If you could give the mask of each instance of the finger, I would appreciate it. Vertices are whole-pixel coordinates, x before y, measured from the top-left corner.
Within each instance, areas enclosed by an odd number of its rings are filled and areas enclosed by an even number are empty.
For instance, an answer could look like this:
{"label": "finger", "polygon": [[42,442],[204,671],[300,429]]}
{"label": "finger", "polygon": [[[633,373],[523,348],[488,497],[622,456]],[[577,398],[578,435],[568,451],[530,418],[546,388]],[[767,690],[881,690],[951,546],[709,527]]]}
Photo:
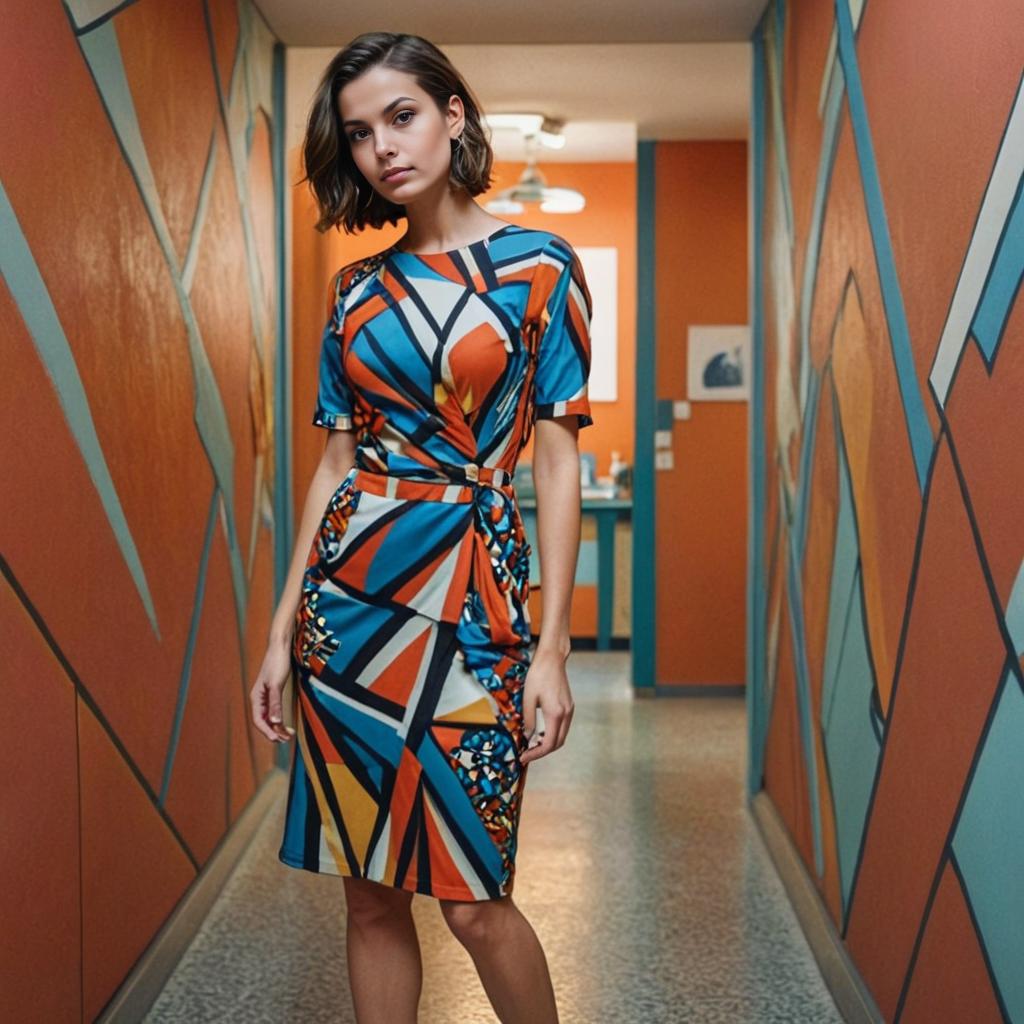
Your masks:
{"label": "finger", "polygon": [[259,731],[266,735],[267,731],[263,721],[263,712],[262,687],[259,681],[250,689],[250,716],[253,723]]}
{"label": "finger", "polygon": [[523,713],[523,726],[524,734],[528,740],[535,728],[537,703],[536,698],[527,698],[524,694],[522,711]]}
{"label": "finger", "polygon": [[524,754],[521,759],[524,763],[528,763],[546,756],[553,748],[553,742],[549,737],[538,734],[537,738],[533,741]]}
{"label": "finger", "polygon": [[538,704],[535,710],[533,727],[523,729],[526,741],[526,751],[530,750],[537,746],[542,739],[545,731],[544,717],[542,707]]}
{"label": "finger", "polygon": [[265,721],[264,712],[266,701],[265,684],[258,680],[251,692],[251,702],[252,720],[258,731],[270,740],[276,742],[278,738],[277,734]]}
{"label": "finger", "polygon": [[569,709],[561,717],[558,733],[557,748],[563,746],[566,740],[571,722],[572,713]]}
{"label": "finger", "polygon": [[270,686],[268,689],[268,699],[267,703],[268,713],[268,720],[272,725],[279,724],[283,722],[281,690],[275,686]]}
{"label": "finger", "polygon": [[546,725],[543,720],[540,728],[531,742],[525,756],[528,761],[540,758],[551,752],[555,747],[555,737],[558,731],[560,716],[557,712],[551,716],[551,722]]}
{"label": "finger", "polygon": [[277,738],[284,742],[290,741],[295,736],[295,729],[283,723],[283,701],[282,697],[283,686],[271,684],[268,688],[268,718],[272,728],[275,732]]}

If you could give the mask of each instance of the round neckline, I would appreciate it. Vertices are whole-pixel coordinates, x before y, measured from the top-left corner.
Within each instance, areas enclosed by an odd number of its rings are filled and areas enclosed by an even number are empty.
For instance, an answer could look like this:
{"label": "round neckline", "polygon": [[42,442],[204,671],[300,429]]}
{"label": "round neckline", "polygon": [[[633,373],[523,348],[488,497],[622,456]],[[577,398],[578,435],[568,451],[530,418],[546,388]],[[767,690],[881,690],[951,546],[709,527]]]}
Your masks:
{"label": "round neckline", "polygon": [[480,244],[488,244],[501,233],[516,225],[505,223],[490,234],[465,245],[448,250],[431,252],[412,252],[404,250],[398,248],[398,242],[394,243],[391,248],[393,253],[420,258],[447,256],[458,253],[463,253]]}

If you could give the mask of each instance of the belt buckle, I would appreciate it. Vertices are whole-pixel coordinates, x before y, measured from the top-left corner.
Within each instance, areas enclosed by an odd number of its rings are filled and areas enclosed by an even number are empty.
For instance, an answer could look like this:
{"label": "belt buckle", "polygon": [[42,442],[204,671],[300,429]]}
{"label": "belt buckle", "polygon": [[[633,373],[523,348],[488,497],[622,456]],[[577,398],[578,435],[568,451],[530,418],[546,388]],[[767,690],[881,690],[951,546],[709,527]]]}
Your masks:
{"label": "belt buckle", "polygon": [[468,463],[463,466],[466,478],[473,482],[477,482],[479,478],[479,466],[475,463]]}

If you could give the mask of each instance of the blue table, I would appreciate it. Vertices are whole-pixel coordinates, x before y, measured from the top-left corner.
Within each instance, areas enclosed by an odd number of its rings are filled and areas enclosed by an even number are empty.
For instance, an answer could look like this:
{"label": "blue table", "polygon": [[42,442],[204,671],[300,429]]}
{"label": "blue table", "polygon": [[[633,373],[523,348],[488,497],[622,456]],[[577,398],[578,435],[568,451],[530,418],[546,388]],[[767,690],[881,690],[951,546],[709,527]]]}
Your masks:
{"label": "blue table", "polygon": [[[617,498],[583,497],[581,505],[582,514],[594,516],[596,521],[598,555],[597,560],[598,629],[597,634],[597,650],[609,650],[611,646],[615,588],[615,524],[621,519],[627,521],[631,520],[632,498]],[[531,518],[535,520],[536,498],[519,498],[519,505],[522,511],[530,513]]]}

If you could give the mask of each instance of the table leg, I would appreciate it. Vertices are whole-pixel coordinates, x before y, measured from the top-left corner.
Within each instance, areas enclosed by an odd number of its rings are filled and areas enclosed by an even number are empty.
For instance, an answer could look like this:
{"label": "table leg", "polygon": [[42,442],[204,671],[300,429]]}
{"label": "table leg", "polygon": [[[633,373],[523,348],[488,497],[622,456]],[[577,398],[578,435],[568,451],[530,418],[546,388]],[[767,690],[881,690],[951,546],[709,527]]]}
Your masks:
{"label": "table leg", "polygon": [[614,605],[615,581],[615,526],[618,515],[612,514],[596,513],[598,542],[597,600],[598,606],[598,626],[597,649],[602,651],[611,649],[611,640]]}

